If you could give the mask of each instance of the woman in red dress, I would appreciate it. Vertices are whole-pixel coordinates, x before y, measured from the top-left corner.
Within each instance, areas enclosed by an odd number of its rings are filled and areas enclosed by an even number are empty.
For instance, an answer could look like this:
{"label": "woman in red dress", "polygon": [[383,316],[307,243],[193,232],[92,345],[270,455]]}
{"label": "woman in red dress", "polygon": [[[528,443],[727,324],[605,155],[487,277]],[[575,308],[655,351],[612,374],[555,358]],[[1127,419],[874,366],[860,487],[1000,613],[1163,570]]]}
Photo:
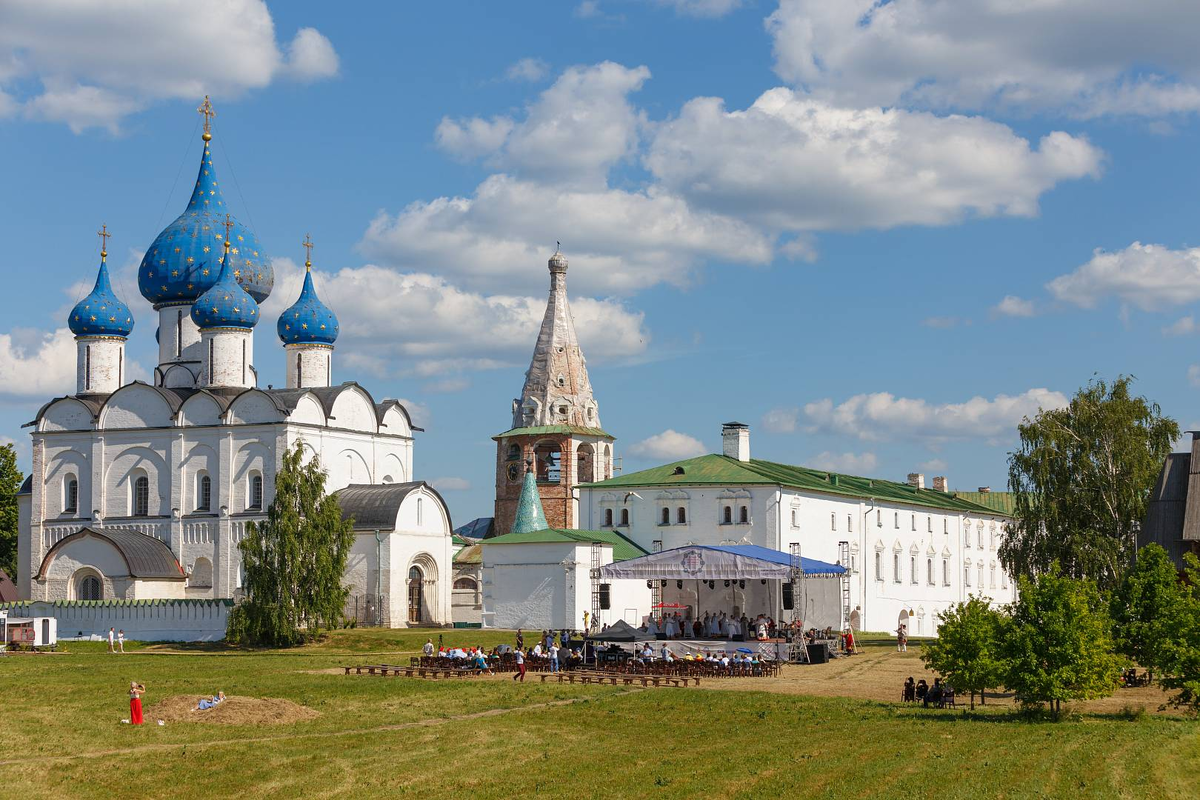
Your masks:
{"label": "woman in red dress", "polygon": [[130,695],[130,722],[134,725],[139,725],[143,724],[143,718],[141,696],[145,691],[145,686],[134,681],[131,684],[129,695]]}

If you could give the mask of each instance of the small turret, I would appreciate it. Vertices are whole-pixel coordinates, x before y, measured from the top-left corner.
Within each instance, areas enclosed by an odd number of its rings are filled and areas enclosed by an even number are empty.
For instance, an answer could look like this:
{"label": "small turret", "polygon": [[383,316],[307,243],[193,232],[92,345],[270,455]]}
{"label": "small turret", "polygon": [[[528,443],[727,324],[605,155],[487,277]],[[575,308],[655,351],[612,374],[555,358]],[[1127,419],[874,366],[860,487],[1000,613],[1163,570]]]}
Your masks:
{"label": "small turret", "polygon": [[337,316],[318,297],[312,277],[311,251],[313,243],[307,234],[303,245],[306,249],[306,271],[302,290],[296,302],[281,314],[277,324],[277,334],[285,346],[287,389],[331,386],[331,365],[332,353],[339,331]]}
{"label": "small turret", "polygon": [[123,384],[124,352],[127,337],[131,333],[134,323],[129,307],[117,297],[112,288],[106,263],[106,240],[111,237],[105,225],[98,234],[102,240],[101,260],[94,288],[72,310],[67,323],[77,342],[77,394],[110,394]]}
{"label": "small turret", "polygon": [[189,315],[200,331],[203,358],[200,385],[210,387],[253,387],[256,382],[252,361],[253,347],[253,329],[258,321],[258,305],[254,298],[244,290],[237,280],[237,270],[231,266],[229,230],[234,226],[231,217],[226,214],[224,252],[217,280],[209,289],[197,298]]}

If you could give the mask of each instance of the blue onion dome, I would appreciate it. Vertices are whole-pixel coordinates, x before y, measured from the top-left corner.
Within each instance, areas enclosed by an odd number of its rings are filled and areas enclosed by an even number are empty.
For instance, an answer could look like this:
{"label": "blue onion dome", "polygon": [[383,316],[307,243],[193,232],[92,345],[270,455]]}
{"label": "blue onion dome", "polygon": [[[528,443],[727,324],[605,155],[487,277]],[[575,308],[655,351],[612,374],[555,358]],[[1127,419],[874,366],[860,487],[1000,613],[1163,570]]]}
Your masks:
{"label": "blue onion dome", "polygon": [[302,290],[296,303],[282,313],[277,323],[277,333],[283,344],[318,344],[333,345],[339,335],[339,322],[334,312],[321,301],[316,292],[311,271],[311,262],[306,259],[306,272]]}
{"label": "blue onion dome", "polygon": [[117,297],[112,288],[106,261],[106,251],[102,249],[100,265],[95,285],[91,292],[76,304],[72,310],[68,322],[69,329],[77,336],[87,336],[128,337],[134,327],[134,321],[129,307]]}
{"label": "blue onion dome", "polygon": [[[184,213],[162,231],[147,250],[139,269],[138,280],[140,293],[155,306],[190,303],[215,284],[220,270],[223,220],[228,211],[217,180],[210,149],[211,135],[206,131],[201,165],[192,196]],[[237,281],[259,303],[270,295],[274,281],[273,270],[253,233],[235,220],[231,233],[231,263],[235,264]]]}
{"label": "blue onion dome", "polygon": [[195,300],[190,313],[191,317],[200,329],[230,328],[250,330],[258,322],[258,303],[239,283],[236,274],[238,270],[231,265],[232,253],[231,241],[227,239],[224,243],[224,253],[216,282]]}

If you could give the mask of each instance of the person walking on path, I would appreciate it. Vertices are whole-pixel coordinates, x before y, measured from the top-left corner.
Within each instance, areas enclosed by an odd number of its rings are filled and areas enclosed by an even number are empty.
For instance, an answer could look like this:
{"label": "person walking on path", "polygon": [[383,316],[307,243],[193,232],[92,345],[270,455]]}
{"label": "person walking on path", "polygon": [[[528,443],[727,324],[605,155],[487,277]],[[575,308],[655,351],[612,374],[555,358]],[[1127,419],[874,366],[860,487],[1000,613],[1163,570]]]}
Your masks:
{"label": "person walking on path", "polygon": [[130,722],[134,725],[139,725],[143,724],[143,717],[141,696],[145,691],[145,686],[132,680],[129,692],[130,700]]}
{"label": "person walking on path", "polygon": [[524,682],[525,672],[526,674],[525,660],[523,652],[520,648],[515,650],[515,659],[517,670],[513,677],[514,682],[517,681]]}
{"label": "person walking on path", "polygon": [[125,636],[122,628],[118,633],[117,640],[119,648],[119,652],[123,654],[124,652],[124,646]]}
{"label": "person walking on path", "polygon": [[108,635],[108,653],[115,653],[114,643],[115,633],[115,629],[111,626]]}
{"label": "person walking on path", "polygon": [[898,652],[907,652],[907,633],[905,624],[901,623],[896,631]]}

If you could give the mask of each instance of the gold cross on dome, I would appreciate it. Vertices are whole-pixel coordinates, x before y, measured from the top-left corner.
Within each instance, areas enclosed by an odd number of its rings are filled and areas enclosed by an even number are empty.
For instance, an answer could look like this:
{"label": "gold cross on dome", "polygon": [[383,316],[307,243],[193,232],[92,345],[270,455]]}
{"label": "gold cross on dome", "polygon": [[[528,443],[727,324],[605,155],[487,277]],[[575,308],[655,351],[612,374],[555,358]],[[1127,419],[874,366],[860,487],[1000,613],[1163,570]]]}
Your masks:
{"label": "gold cross on dome", "polygon": [[224,222],[222,223],[225,229],[225,234],[224,245],[227,250],[230,248],[230,244],[229,233],[234,223],[231,218],[231,215],[227,213]]}
{"label": "gold cross on dome", "polygon": [[306,233],[306,237],[302,245],[306,250],[306,260],[305,265],[307,270],[311,269],[311,251],[314,245],[309,234]]}
{"label": "gold cross on dome", "polygon": [[196,111],[204,116],[203,137],[205,141],[211,140],[211,118],[215,116],[215,111],[211,103],[208,95],[206,95],[202,104]]}
{"label": "gold cross on dome", "polygon": [[107,255],[106,249],[107,239],[111,238],[111,234],[108,233],[106,224],[102,224],[102,231],[96,233],[101,237],[102,242],[101,255],[103,261]]}

